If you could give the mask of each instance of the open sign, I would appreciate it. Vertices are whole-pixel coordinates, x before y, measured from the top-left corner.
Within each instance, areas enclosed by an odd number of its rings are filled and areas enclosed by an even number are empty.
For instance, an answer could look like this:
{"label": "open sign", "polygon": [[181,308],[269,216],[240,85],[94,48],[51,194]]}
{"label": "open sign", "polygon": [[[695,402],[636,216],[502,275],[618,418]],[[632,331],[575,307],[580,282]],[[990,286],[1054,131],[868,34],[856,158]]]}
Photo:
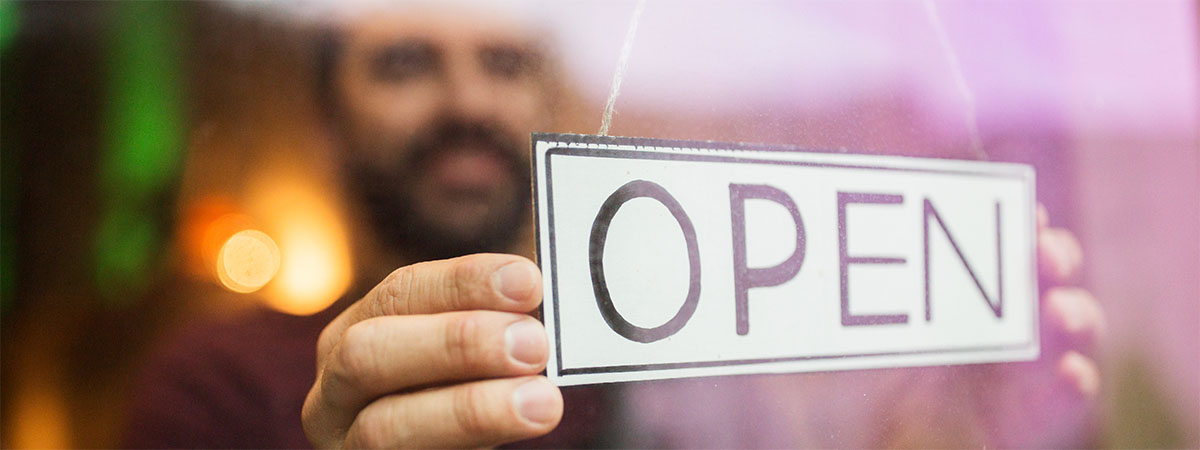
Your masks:
{"label": "open sign", "polygon": [[559,385],[730,374],[808,371],[1025,360],[1038,356],[1034,175],[1028,165],[806,152],[776,147],[535,133],[533,147],[539,263],[545,276],[543,312],[553,353],[546,372]]}

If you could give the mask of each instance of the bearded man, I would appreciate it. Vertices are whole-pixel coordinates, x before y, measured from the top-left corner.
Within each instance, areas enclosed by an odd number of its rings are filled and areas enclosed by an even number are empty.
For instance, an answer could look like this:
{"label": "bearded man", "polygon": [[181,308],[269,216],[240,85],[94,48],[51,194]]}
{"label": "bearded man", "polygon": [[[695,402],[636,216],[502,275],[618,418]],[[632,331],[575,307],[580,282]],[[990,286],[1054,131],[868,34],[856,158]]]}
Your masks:
{"label": "bearded man", "polygon": [[[828,398],[822,386],[858,386],[862,374],[739,378],[729,390],[704,390],[710,381],[657,382],[638,387],[642,401],[656,394],[697,404],[678,416],[609,408],[621,397],[588,388],[559,389],[540,375],[549,354],[544,325],[528,315],[542,301],[541,273],[525,255],[532,255],[528,135],[549,128],[561,85],[540,37],[525,23],[492,13],[429,5],[398,12],[378,11],[344,20],[323,47],[319,93],[328,123],[340,142],[340,170],[362,228],[355,231],[362,276],[370,287],[309,318],[262,313],[234,323],[197,329],[153,360],[134,404],[130,445],[157,447],[468,447],[497,445],[550,435],[522,445],[578,446],[616,443],[641,446],[808,445],[877,446],[898,443],[886,433],[906,418],[883,414],[885,426],[866,425],[876,414],[837,414],[839,398]],[[1068,338],[1061,348],[1042,351],[1047,364],[1020,370],[1046,377],[1059,393],[1085,399],[1095,393],[1098,376],[1094,362],[1082,353],[1102,323],[1093,299],[1081,290],[1050,290],[1043,295],[1044,320]],[[1047,228],[1043,218],[1039,245],[1044,284],[1067,280],[1079,265],[1078,248],[1068,232]],[[754,399],[804,406],[826,422],[801,421],[774,402],[757,408]],[[997,377],[996,372],[970,366],[954,373],[969,377]],[[757,436],[756,441],[714,442],[712,436]],[[883,431],[837,435],[831,428]],[[930,368],[869,373],[924,374]],[[814,441],[801,436],[832,436],[833,441]],[[746,395],[747,389],[761,389],[770,395]],[[988,427],[1020,426],[999,420]],[[772,420],[748,419],[770,413]]]}

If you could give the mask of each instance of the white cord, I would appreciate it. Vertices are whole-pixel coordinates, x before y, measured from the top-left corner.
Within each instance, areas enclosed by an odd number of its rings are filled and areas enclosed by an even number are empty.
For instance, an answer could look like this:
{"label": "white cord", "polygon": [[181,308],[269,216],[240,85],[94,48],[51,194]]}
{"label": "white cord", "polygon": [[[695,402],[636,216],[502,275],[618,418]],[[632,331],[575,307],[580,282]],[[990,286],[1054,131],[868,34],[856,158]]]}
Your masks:
{"label": "white cord", "polygon": [[977,123],[975,98],[966,81],[961,69],[961,65],[940,19],[933,0],[923,0],[926,15],[938,38],[944,53],[947,57],[957,90],[964,99],[965,104],[965,119],[969,134],[971,150],[975,156],[981,160],[989,160],[984,150]]}
{"label": "white cord", "polygon": [[629,57],[641,14],[644,8],[645,0],[638,0],[634,10],[621,52],[618,59],[617,68],[612,83],[609,96],[603,113],[602,122],[598,135],[603,136],[607,136],[610,127],[616,99],[619,93],[621,83],[625,73]]}

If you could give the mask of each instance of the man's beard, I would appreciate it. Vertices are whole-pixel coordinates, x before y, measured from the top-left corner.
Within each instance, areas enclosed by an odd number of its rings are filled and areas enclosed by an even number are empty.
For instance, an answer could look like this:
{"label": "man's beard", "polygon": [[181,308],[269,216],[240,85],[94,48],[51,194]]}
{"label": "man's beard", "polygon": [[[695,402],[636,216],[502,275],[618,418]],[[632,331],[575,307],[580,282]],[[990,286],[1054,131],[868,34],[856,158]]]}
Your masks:
{"label": "man's beard", "polygon": [[[511,249],[530,210],[530,165],[524,159],[518,143],[505,138],[499,127],[489,123],[445,119],[405,144],[402,159],[391,166],[354,158],[364,152],[349,152],[344,170],[350,191],[357,199],[381,243],[409,258],[421,260],[440,259],[481,252],[503,252]],[[437,200],[421,199],[421,182],[431,183],[423,177],[430,171],[432,163],[447,149],[469,147],[498,158],[505,167],[504,174],[513,188],[511,194],[492,199],[498,192],[466,191],[460,193],[476,203],[483,198],[488,198],[479,223],[469,226],[453,222],[443,215],[429,211],[429,202]],[[446,205],[444,201],[440,206],[454,208],[455,204]]]}

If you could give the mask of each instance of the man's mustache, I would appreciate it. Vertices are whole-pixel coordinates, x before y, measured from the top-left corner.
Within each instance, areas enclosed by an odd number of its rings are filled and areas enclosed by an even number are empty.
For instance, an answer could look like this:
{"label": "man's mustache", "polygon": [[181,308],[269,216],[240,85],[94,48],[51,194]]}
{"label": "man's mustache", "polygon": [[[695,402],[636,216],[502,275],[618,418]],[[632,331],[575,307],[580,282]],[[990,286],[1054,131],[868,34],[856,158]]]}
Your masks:
{"label": "man's mustache", "polygon": [[526,172],[522,169],[528,164],[521,156],[520,147],[503,133],[498,125],[480,121],[469,121],[453,119],[437,122],[429,132],[415,136],[407,145],[407,157],[403,163],[410,170],[422,170],[439,154],[454,148],[469,147],[498,157],[507,163],[516,174]]}

